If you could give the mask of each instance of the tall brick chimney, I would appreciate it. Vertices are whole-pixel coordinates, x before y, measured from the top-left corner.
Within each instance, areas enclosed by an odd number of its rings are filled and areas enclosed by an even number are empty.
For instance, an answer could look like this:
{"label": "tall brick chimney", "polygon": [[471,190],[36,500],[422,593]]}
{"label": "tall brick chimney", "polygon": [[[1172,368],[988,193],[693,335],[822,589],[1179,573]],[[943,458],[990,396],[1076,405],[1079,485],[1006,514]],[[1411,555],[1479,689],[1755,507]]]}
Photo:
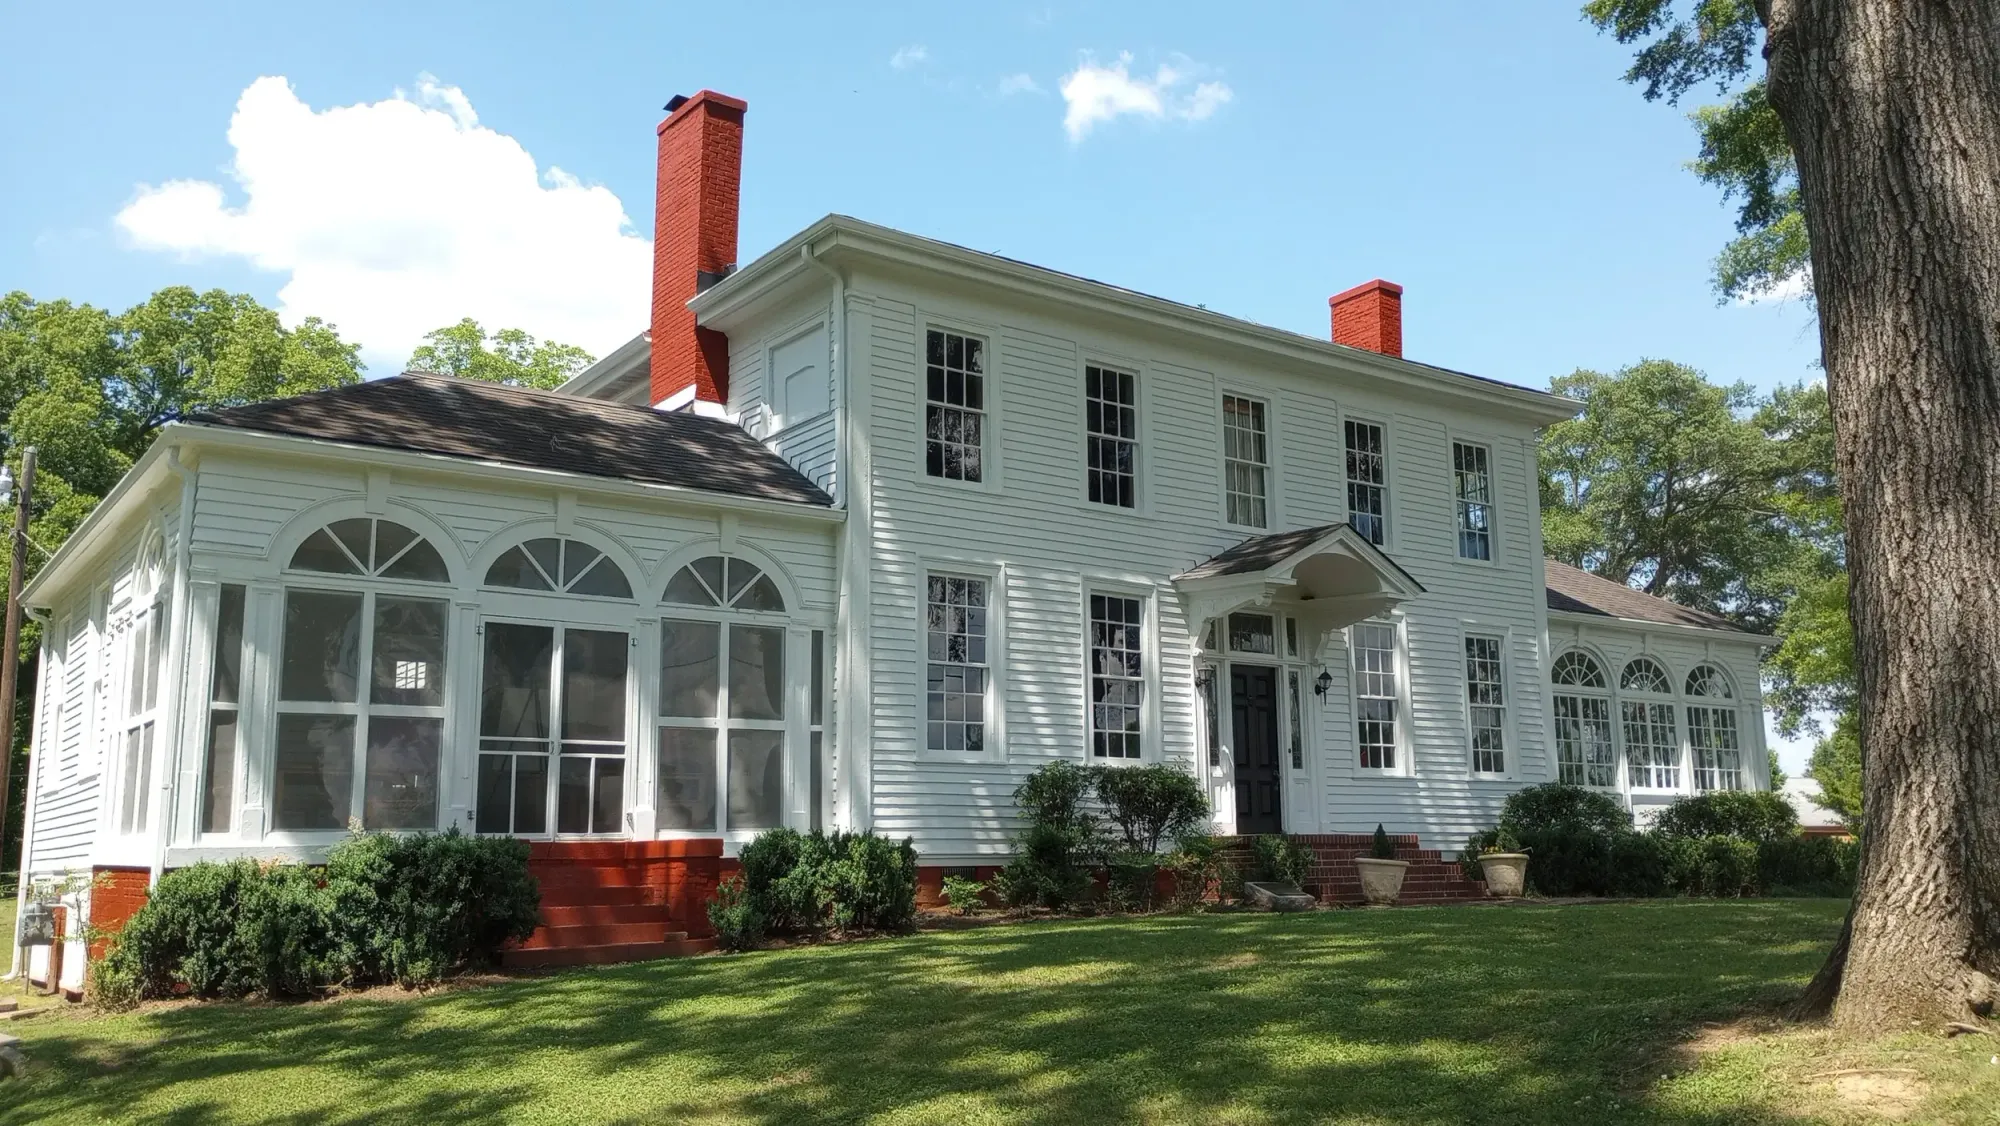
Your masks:
{"label": "tall brick chimney", "polygon": [[1401,307],[1402,286],[1379,278],[1334,295],[1329,300],[1333,342],[1400,357],[1402,352]]}
{"label": "tall brick chimney", "polygon": [[693,96],[676,96],[666,105],[668,115],[657,128],[658,150],[650,359],[651,400],[656,406],[671,400],[682,406],[688,397],[719,404],[728,401],[728,345],[723,333],[699,327],[685,303],[726,275],[736,266],[743,127],[747,102],[704,89]]}

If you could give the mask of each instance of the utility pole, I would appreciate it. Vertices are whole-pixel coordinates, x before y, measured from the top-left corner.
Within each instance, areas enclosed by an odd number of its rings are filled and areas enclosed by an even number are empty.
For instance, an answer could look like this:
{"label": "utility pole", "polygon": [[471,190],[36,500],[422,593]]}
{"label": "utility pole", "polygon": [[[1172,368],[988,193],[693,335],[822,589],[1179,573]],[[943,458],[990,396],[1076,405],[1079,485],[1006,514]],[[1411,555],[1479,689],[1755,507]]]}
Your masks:
{"label": "utility pole", "polygon": [[[0,737],[0,842],[5,842],[17,689],[20,628],[20,599],[27,560],[28,528],[37,453],[35,447],[29,446],[23,452],[11,548],[11,563],[5,609],[4,652],[0,652],[0,723],[4,723],[4,737]],[[4,504],[8,484],[4,469],[0,469],[0,504]],[[4,866],[7,858],[0,856],[0,866]]]}

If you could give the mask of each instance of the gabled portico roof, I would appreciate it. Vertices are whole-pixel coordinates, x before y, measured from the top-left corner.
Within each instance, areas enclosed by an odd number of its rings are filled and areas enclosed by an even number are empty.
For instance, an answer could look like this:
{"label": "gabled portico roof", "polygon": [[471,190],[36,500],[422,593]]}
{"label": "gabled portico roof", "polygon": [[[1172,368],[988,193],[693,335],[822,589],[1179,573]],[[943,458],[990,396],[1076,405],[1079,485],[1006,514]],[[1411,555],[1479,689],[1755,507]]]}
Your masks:
{"label": "gabled portico roof", "polygon": [[1301,614],[1322,630],[1331,630],[1377,615],[1424,592],[1424,586],[1377,546],[1343,522],[1249,538],[1174,578],[1190,616],[1197,624],[1246,606],[1266,606],[1280,600],[1296,604]]}

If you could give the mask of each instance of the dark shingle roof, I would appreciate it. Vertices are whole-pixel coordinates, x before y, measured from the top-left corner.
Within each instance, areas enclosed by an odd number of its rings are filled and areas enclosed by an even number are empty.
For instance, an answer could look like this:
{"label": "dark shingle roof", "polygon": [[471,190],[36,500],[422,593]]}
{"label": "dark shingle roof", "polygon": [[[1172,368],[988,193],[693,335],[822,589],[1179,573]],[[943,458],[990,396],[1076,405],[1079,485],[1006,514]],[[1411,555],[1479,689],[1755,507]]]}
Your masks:
{"label": "dark shingle roof", "polygon": [[1725,618],[1640,592],[1622,584],[1549,558],[1545,563],[1546,596],[1548,609],[1647,622],[1731,631],[1756,636]]}
{"label": "dark shingle roof", "polygon": [[408,373],[333,389],[190,416],[188,422],[485,461],[783,502],[827,506],[832,500],[803,474],[730,421],[586,399],[440,375]]}
{"label": "dark shingle roof", "polygon": [[[1192,579],[1254,573],[1272,567],[1329,535],[1348,526],[1342,522],[1284,532],[1272,533],[1251,537],[1204,561],[1177,578]],[[1419,591],[1423,586],[1387,554],[1365,540],[1360,540],[1364,548],[1405,578]]]}

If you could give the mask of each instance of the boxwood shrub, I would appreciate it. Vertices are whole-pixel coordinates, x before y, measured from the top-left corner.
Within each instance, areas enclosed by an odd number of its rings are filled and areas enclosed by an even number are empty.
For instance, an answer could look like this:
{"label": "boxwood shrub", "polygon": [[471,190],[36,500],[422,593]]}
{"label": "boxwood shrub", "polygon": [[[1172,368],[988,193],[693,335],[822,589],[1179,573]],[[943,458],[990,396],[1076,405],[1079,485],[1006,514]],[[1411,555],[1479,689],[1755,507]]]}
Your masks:
{"label": "boxwood shrub", "polygon": [[[844,930],[905,931],[914,925],[917,876],[916,852],[909,838],[897,841],[871,833],[804,833],[782,828],[766,831],[745,845],[739,857],[741,871],[710,905],[710,917],[732,950],[753,947],[764,933],[803,934],[834,926]],[[732,933],[749,936],[734,941]]]}
{"label": "boxwood shrub", "polygon": [[1796,811],[1781,795],[1766,791],[1715,791],[1678,799],[1661,811],[1651,827],[1656,834],[1672,838],[1702,838],[1728,836],[1754,842],[1785,840],[1797,836],[1799,827]]}

